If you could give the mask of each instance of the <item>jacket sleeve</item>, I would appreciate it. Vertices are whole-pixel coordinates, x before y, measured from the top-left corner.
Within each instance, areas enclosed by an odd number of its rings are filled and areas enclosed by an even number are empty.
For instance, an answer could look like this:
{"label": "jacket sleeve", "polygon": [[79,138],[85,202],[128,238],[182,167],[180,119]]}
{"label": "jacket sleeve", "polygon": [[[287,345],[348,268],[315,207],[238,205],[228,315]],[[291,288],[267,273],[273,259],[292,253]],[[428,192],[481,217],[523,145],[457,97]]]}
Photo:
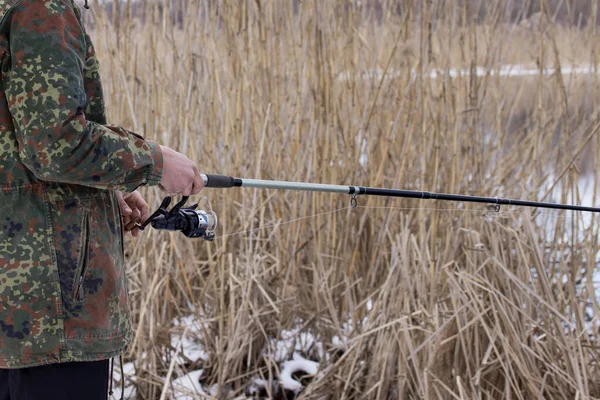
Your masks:
{"label": "jacket sleeve", "polygon": [[101,125],[87,120],[84,111],[88,102],[83,79],[86,50],[86,37],[72,4],[64,0],[22,0],[13,10],[10,16],[9,39],[11,59],[11,71],[4,77],[5,91],[15,127],[21,161],[40,180],[89,186],[101,189],[132,191],[141,185],[157,185],[162,176],[162,153],[158,145],[122,128]]}

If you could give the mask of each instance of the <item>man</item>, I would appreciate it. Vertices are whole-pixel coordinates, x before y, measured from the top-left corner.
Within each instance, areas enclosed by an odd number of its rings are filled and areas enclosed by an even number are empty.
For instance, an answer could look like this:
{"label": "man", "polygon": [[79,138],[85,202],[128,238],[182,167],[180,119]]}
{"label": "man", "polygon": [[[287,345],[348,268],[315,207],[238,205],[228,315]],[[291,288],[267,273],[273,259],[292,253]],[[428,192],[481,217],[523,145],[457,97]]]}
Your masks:
{"label": "man", "polygon": [[159,185],[166,193],[197,194],[204,186],[197,167],[185,156],[119,127],[107,126],[97,60],[92,43],[83,28],[80,12],[72,0],[2,0],[0,4],[0,68],[2,86],[0,94],[0,400],[61,399],[107,399],[108,360],[121,354],[132,336],[125,277],[122,233],[124,223],[130,231],[134,223],[148,217],[148,206],[135,190],[141,186]]}

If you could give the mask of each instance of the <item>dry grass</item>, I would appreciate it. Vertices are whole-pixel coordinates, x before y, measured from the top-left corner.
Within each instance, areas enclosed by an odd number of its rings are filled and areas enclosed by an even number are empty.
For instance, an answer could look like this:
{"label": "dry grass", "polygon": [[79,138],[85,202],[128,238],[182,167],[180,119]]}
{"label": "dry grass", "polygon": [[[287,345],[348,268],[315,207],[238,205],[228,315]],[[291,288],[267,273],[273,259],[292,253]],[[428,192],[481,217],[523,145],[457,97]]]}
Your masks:
{"label": "dry grass", "polygon": [[[394,199],[359,198],[359,209],[348,209],[349,199],[338,195],[245,190],[205,190],[221,222],[214,243],[186,240],[183,236],[152,232],[128,244],[130,286],[137,329],[127,360],[135,363],[138,398],[159,399],[170,366],[173,378],[190,369],[204,368],[206,385],[219,384],[217,398],[240,397],[252,378],[276,379],[279,366],[269,345],[285,330],[300,326],[324,344],[329,357],[320,359],[320,371],[299,398],[364,399],[575,399],[600,398],[598,319],[600,312],[592,278],[596,266],[598,219],[576,214],[505,208],[497,215],[484,206]],[[126,15],[111,22],[98,7],[93,35],[101,59],[110,119],[188,154],[206,172],[245,177],[419,189],[455,193],[538,199],[557,179],[560,187],[553,200],[579,203],[577,184],[581,171],[596,171],[600,161],[598,128],[598,76],[573,78],[561,75],[523,78],[475,77],[428,79],[429,70],[517,63],[557,67],[576,62],[596,63],[600,40],[592,27],[580,30],[556,26],[519,29],[490,20],[477,25],[432,21],[427,2],[420,11],[398,16],[386,15],[375,24],[364,11],[347,8],[344,2],[305,1],[295,10],[291,1],[189,1],[181,27],[161,16],[157,3],[146,3],[145,23]],[[209,354],[207,362],[170,365],[173,318],[194,313],[205,321],[198,338]],[[363,70],[404,71],[394,79],[364,79]],[[143,191],[155,207],[162,195],[154,189]],[[367,153],[367,164],[360,164],[361,152]],[[346,342],[334,345],[336,335]],[[339,79],[345,72],[356,78]],[[419,72],[411,79],[410,67]]]}

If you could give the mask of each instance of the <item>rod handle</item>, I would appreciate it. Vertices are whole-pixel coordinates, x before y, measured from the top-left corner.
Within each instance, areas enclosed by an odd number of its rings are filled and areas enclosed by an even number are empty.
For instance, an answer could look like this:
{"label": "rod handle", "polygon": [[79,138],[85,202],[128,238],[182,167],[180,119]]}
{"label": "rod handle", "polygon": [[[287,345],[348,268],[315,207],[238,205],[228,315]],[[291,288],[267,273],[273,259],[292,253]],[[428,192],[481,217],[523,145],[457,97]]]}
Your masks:
{"label": "rod handle", "polygon": [[229,176],[213,174],[201,174],[202,178],[204,182],[205,187],[216,188],[231,188],[235,186],[235,180],[233,177]]}

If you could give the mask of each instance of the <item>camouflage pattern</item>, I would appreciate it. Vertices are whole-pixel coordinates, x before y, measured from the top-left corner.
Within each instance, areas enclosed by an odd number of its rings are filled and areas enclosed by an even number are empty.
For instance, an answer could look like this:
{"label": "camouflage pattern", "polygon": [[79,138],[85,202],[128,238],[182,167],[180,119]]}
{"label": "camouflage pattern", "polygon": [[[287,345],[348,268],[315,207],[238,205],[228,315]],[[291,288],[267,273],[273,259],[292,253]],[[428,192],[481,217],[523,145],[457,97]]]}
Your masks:
{"label": "camouflage pattern", "polygon": [[97,60],[92,43],[83,28],[80,12],[72,0],[0,0],[0,60],[2,88],[0,98],[0,368],[19,368],[59,362],[100,360],[119,355],[130,341],[132,334],[124,270],[122,224],[114,190],[132,191],[141,185],[158,185],[162,175],[162,156],[159,146],[119,127],[107,126]]}

